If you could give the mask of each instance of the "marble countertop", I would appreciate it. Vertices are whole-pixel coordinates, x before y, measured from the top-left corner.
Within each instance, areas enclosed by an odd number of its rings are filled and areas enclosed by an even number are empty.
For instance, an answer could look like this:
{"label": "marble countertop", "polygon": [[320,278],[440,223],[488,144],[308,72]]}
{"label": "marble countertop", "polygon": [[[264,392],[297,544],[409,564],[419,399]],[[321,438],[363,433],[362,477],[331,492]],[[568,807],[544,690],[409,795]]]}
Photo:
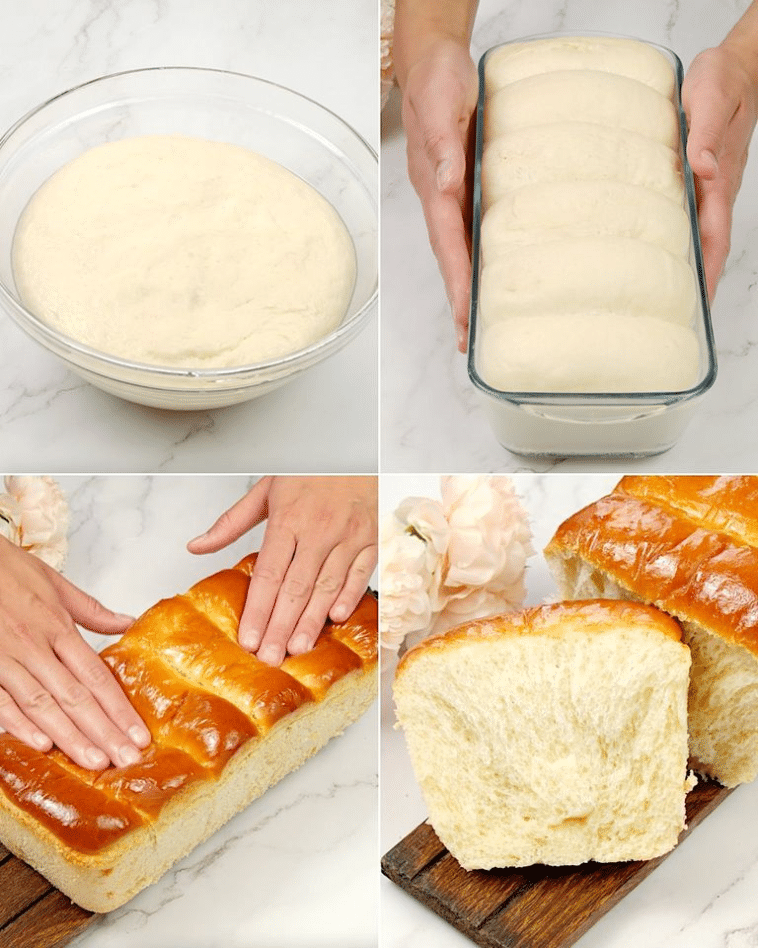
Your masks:
{"label": "marble countertop", "polygon": [[[289,384],[260,399],[236,407],[192,413],[161,411],[124,402],[91,387],[30,339],[4,314],[0,319],[0,453],[3,471],[55,470],[60,472],[157,471],[375,471],[377,462],[378,332],[376,319],[342,351]],[[0,129],[4,129],[40,102],[78,83],[115,71],[166,64],[221,68],[252,74],[285,85],[322,103],[346,120],[376,149],[378,136],[377,12],[374,0],[326,0],[314,5],[291,0],[215,0],[211,3],[182,3],[177,0],[80,0],[62,5],[54,0],[31,0],[4,8],[0,48]]]}
{"label": "marble countertop", "polygon": [[[497,443],[467,375],[465,357],[457,352],[444,288],[428,243],[421,208],[406,175],[405,142],[399,119],[399,95],[396,88],[382,116],[382,471],[475,471],[743,471],[755,468],[758,452],[753,433],[758,425],[758,322],[752,293],[758,267],[755,191],[750,185],[758,173],[758,153],[753,148],[735,210],[731,252],[712,311],[720,375],[677,445],[663,455],[639,461],[533,460],[511,454]],[[700,50],[719,42],[749,4],[747,0],[697,0],[665,3],[649,0],[630,3],[589,0],[555,0],[538,4],[520,0],[481,0],[472,43],[475,60],[492,45],[520,36],[552,31],[600,30],[635,35],[673,48],[687,66]]]}
{"label": "marble countertop", "polygon": [[[659,867],[576,943],[577,948],[708,948],[751,948],[758,943],[758,834],[755,817],[758,806],[758,781],[737,788]],[[426,810],[414,778],[401,731],[395,730],[390,685],[394,662],[383,674],[381,702],[381,850],[383,854],[426,818]],[[516,474],[513,479],[533,523],[535,549],[541,552],[560,522],[573,512],[604,494],[616,484],[614,475],[563,476]],[[382,877],[382,948],[465,948],[473,943],[386,879]],[[380,512],[390,511],[406,496],[439,496],[439,482],[435,476],[399,476],[382,478]],[[556,592],[540,552],[529,560],[527,571],[527,604],[537,604]]]}
{"label": "marble countertop", "polygon": [[[73,943],[78,948],[254,948],[290,948],[297,945],[366,948],[376,944],[377,908],[377,706],[295,772],[284,779],[127,905],[102,917]],[[200,578],[233,563],[260,544],[263,529],[259,527],[225,551],[199,558],[184,550],[187,540],[205,529],[248,488],[247,477],[139,477],[57,478],[71,503],[70,554],[63,574],[115,610],[136,615],[159,599],[183,591]],[[97,648],[105,646],[111,638],[84,633]]]}

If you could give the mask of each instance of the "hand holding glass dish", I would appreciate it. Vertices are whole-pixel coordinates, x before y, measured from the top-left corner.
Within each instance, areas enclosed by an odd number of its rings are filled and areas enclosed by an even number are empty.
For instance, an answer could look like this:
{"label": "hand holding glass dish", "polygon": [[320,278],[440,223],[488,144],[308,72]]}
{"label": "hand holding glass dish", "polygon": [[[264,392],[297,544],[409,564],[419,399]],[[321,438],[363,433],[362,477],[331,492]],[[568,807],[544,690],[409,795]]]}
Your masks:
{"label": "hand holding glass dish", "polygon": [[[213,70],[172,67],[134,71],[98,79],[54,98],[18,122],[0,142],[0,206],[4,207],[0,229],[0,304],[26,331],[93,384],[135,402],[176,409],[209,408],[246,400],[267,392],[340,349],[366,324],[377,305],[376,155],[357,133],[331,112],[296,93],[260,79]],[[85,182],[91,199],[78,206],[71,200]],[[292,335],[285,323],[311,324],[304,333]],[[311,305],[321,296],[321,316]]]}
{"label": "hand holding glass dish", "polygon": [[686,124],[678,101],[683,75],[679,58],[664,48],[620,37],[556,35],[503,44],[481,59],[475,174],[469,376],[482,393],[498,440],[517,453],[565,455],[617,454],[642,455],[664,451],[678,438],[694,405],[715,380],[715,360],[691,171],[686,160]]}

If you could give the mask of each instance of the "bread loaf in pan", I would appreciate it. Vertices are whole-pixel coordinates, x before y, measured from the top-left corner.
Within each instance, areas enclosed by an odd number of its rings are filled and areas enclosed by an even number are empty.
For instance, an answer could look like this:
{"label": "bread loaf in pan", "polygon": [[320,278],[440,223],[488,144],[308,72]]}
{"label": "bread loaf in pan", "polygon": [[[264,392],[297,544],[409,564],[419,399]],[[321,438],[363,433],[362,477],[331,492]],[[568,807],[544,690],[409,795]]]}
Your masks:
{"label": "bread loaf in pan", "polygon": [[101,653],[152,733],[152,742],[137,765],[100,772],[83,770],[60,752],[39,753],[7,734],[0,735],[0,840],[78,904],[95,912],[106,912],[128,901],[263,792],[310,757],[367,709],[376,696],[377,640],[377,600],[368,593],[347,622],[327,625],[310,653],[288,657],[279,668],[266,665],[237,645],[237,631],[256,555],[250,555],[234,567],[206,578],[184,594],[160,602],[141,616],[119,641]]}
{"label": "bread loaf in pan", "polygon": [[751,476],[632,476],[623,478],[612,493],[573,515],[558,528],[545,553],[562,595],[567,598],[618,597],[651,603],[680,619],[692,656],[689,708],[690,751],[695,768],[730,787],[753,780],[758,774],[758,478]]}
{"label": "bread loaf in pan", "polygon": [[398,666],[394,686],[397,713],[435,832],[465,869],[543,864],[572,866],[589,860],[612,861],[655,858],[673,848],[684,825],[687,778],[686,700],[690,657],[676,622],[656,609],[634,603],[598,600],[584,603],[562,603],[474,621],[424,641],[405,654]]}

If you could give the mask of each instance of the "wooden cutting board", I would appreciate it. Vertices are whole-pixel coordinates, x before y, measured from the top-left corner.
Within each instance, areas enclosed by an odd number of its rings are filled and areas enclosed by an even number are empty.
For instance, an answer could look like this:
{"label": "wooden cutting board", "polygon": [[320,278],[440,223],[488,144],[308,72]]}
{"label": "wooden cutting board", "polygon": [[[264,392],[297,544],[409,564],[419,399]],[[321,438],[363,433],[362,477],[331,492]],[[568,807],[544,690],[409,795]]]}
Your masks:
{"label": "wooden cutting board", "polygon": [[[655,869],[666,856],[649,861],[605,864],[589,863],[579,867],[531,867],[530,868],[464,871],[439,840],[429,824],[420,825],[385,855],[382,861],[382,872],[407,892],[484,948],[568,948],[598,920]],[[703,781],[687,797],[687,827],[680,841],[732,792],[715,783]]]}
{"label": "wooden cutting board", "polygon": [[98,916],[77,906],[25,863],[14,856],[0,844],[0,948],[62,948],[92,923]]}

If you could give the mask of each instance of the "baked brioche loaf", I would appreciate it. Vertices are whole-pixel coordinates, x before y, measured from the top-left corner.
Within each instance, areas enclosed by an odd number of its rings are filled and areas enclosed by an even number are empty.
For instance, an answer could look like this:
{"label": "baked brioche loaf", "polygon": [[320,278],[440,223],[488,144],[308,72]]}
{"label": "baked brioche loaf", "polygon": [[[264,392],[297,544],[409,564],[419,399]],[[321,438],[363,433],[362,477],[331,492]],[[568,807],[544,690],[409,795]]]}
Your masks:
{"label": "baked brioche loaf", "polygon": [[673,68],[659,51],[639,41],[599,37],[564,37],[507,44],[488,54],[486,61],[482,165],[481,277],[479,298],[480,334],[477,364],[483,380],[498,390],[538,392],[625,392],[686,390],[697,382],[700,362],[699,343],[692,324],[697,310],[695,275],[690,260],[690,227],[685,208]]}
{"label": "baked brioche loaf", "polygon": [[153,741],[137,765],[100,772],[82,770],[61,752],[38,753],[7,734],[0,735],[0,840],[82,907],[98,912],[109,911],[133,897],[263,792],[302,763],[364,712],[376,696],[377,610],[375,598],[368,593],[346,623],[328,623],[311,652],[287,658],[280,667],[270,667],[242,649],[235,639],[256,555],[250,555],[230,570],[223,570],[194,585],[187,593],[160,602],[140,617],[119,641],[101,653],[152,733]]}
{"label": "baked brioche loaf", "polygon": [[679,619],[692,654],[689,712],[690,753],[696,769],[731,787],[758,777],[758,478],[751,476],[633,476],[623,478],[612,493],[573,515],[559,527],[544,553],[564,598],[617,597],[651,603]]}
{"label": "baked brioche loaf", "polygon": [[435,832],[465,869],[543,864],[572,866],[589,860],[608,861],[648,859],[672,850],[684,825],[687,778],[686,698],[690,657],[677,623],[657,610],[637,604],[598,600],[586,603],[562,603],[472,622],[421,642],[400,660],[394,684],[397,712]]}

